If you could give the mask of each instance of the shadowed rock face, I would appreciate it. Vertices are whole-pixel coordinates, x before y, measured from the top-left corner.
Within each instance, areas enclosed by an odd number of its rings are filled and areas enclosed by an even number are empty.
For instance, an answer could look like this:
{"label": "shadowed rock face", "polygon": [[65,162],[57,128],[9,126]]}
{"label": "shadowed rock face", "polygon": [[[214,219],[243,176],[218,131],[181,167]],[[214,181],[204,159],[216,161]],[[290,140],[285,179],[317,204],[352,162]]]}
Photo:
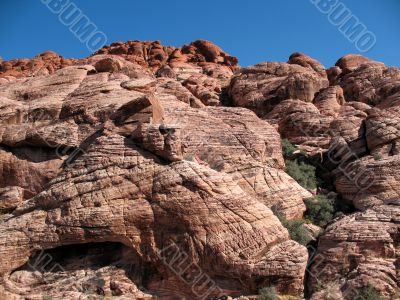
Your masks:
{"label": "shadowed rock face", "polygon": [[[347,297],[358,288],[371,284],[389,298],[396,293],[399,283],[397,277],[399,183],[399,70],[354,54],[341,58],[333,68],[326,70],[318,61],[300,53],[292,54],[287,63],[266,62],[239,71],[236,59],[208,41],[199,40],[180,48],[162,46],[159,42],[115,42],[87,58],[67,61],[50,51],[33,59],[0,63],[0,298],[26,297],[36,299],[45,297],[78,298],[90,295],[148,299],[155,295],[165,299],[207,299],[224,294],[234,296],[255,294],[259,288],[273,285],[280,293],[298,295],[302,293],[308,255],[306,248],[293,241],[271,209],[290,219],[302,218],[305,208],[303,200],[313,196],[285,173],[280,138],[287,138],[318,161],[327,172],[341,198],[353,205],[358,212],[334,220],[319,239],[315,257],[306,283],[314,299],[323,299],[331,288],[338,299]],[[50,257],[54,269],[36,263],[43,257]],[[199,277],[206,278],[207,285],[199,285]]]}

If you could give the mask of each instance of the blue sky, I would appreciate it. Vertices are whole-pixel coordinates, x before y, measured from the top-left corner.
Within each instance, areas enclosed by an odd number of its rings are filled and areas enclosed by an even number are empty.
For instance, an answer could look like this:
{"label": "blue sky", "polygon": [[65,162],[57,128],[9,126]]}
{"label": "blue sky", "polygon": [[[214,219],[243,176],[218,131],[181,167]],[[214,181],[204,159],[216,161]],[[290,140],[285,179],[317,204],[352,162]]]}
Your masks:
{"label": "blue sky", "polygon": [[[75,3],[106,35],[109,42],[132,40],[159,40],[165,45],[181,46],[197,39],[206,39],[215,43],[232,55],[237,56],[241,65],[245,66],[264,61],[286,61],[291,53],[299,51],[318,59],[326,66],[332,66],[338,58],[349,53],[358,53],[357,48],[342,35],[337,28],[330,23],[326,15],[322,14],[309,0],[203,0],[199,1],[183,0],[171,0],[167,1],[155,0],[114,0],[110,1],[100,0],[67,0]],[[90,54],[86,46],[77,39],[40,0],[0,0],[0,57],[6,59],[32,57],[46,50],[52,50],[66,57],[84,57]],[[368,29],[376,35],[377,41],[374,47],[363,55],[385,62],[387,65],[400,66],[400,0],[339,0],[348,7],[357,18],[365,24]]]}

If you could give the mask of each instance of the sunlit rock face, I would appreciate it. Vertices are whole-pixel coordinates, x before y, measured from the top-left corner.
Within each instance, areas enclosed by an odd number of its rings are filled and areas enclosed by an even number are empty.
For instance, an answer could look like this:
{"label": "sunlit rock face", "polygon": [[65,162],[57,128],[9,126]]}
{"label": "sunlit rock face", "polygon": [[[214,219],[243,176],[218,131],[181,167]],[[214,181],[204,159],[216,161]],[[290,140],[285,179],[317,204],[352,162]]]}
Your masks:
{"label": "sunlit rock face", "polygon": [[[301,53],[291,54],[287,63],[267,62],[241,69],[237,60],[209,41],[199,40],[180,48],[164,46],[157,42],[128,41],[114,43],[83,59],[65,59],[50,51],[33,58],[0,62],[0,298],[6,299],[55,297],[76,299],[92,296],[150,299],[154,296],[164,299],[210,299],[224,295],[235,296],[256,294],[261,287],[274,286],[280,294],[302,295],[305,284],[307,296],[322,300],[331,289],[337,299],[349,297],[349,292],[370,284],[389,298],[397,293],[397,269],[399,186],[399,112],[400,70],[355,54],[340,59],[333,68],[327,69],[315,59]],[[355,212],[332,221],[318,240],[315,254],[307,269],[308,253],[306,248],[293,241],[274,213],[289,220],[301,219],[306,209],[303,201],[313,195],[287,174],[281,148],[281,138],[286,138],[317,162],[342,201],[353,206]],[[50,264],[40,263],[43,257],[50,258]]]}
{"label": "sunlit rock face", "polygon": [[336,190],[345,202],[352,204],[358,212],[331,224],[319,240],[316,256],[318,259],[312,263],[311,275],[308,284],[311,293],[317,290],[312,299],[324,299],[329,296],[340,298],[357,297],[353,294],[360,288],[370,285],[389,298],[397,293],[398,280],[396,275],[398,269],[396,256],[397,246],[397,230],[396,211],[399,204],[400,188],[397,183],[399,170],[399,95],[400,90],[399,69],[395,67],[388,67],[383,64],[358,55],[347,55],[337,61],[336,66],[324,72],[321,64],[303,54],[295,53],[289,59],[288,63],[275,63],[269,62],[243,69],[232,78],[229,90],[234,105],[248,108],[275,127],[282,137],[286,138],[319,161],[321,167],[329,170]]}
{"label": "sunlit rock face", "polygon": [[[179,49],[146,42],[115,43],[84,59],[69,61],[68,66],[53,63],[51,71],[38,75],[28,68],[11,79],[10,72],[3,72],[0,87],[0,144],[0,210],[2,217],[0,228],[0,251],[1,297],[45,297],[78,298],[90,295],[120,296],[146,299],[156,295],[165,300],[179,296],[194,299],[213,296],[253,294],[265,285],[274,284],[281,293],[301,294],[308,255],[305,248],[290,239],[288,232],[272,212],[271,208],[290,219],[302,217],[305,207],[302,200],[312,195],[285,173],[279,134],[274,127],[245,108],[223,107],[221,99],[233,73],[238,68],[236,59],[209,42],[197,41]],[[209,279],[207,289],[198,284],[186,281],[176,272],[186,264]],[[52,257],[49,266],[36,265],[41,256]],[[187,258],[171,265],[175,250]]]}

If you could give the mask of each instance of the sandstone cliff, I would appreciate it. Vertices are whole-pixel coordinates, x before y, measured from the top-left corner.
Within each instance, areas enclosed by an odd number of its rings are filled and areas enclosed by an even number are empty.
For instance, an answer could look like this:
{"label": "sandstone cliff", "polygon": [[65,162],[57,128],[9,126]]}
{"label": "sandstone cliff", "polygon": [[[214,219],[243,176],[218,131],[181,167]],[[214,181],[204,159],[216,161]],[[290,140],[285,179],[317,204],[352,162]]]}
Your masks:
{"label": "sandstone cliff", "polygon": [[[363,286],[371,285],[389,298],[396,294],[400,283],[397,276],[399,181],[399,115],[400,69],[356,55],[344,56],[328,71],[318,61],[300,53],[291,54],[287,63],[268,62],[241,69],[236,59],[208,41],[200,40],[179,48],[164,46],[157,42],[130,41],[114,43],[83,59],[66,59],[50,51],[32,58],[0,62],[0,298],[16,299],[20,296],[36,300],[47,296],[71,299],[101,295],[126,298],[147,299],[157,296],[167,300],[182,297],[195,299],[256,294],[261,287],[274,286],[280,294],[302,295],[306,283],[306,295],[322,300],[331,284],[335,286],[335,297],[346,298]],[[316,251],[310,259],[306,248],[291,239],[288,231],[277,217],[293,220],[301,219],[306,209],[303,201],[318,192],[305,189],[286,173],[281,146],[282,137],[294,143],[322,169],[342,201],[354,207],[356,212],[333,220],[319,239]]]}

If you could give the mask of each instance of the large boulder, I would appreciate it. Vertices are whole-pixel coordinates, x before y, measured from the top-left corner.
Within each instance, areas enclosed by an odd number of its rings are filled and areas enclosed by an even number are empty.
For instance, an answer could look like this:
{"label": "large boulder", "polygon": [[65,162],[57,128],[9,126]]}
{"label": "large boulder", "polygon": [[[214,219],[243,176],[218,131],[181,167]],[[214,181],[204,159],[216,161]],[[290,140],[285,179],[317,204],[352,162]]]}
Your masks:
{"label": "large boulder", "polygon": [[389,299],[393,299],[398,290],[398,273],[399,229],[400,206],[396,205],[381,205],[343,218],[330,225],[319,241],[317,253],[313,261],[313,266],[310,271],[311,287],[314,291],[320,291],[311,299],[327,299],[323,295],[328,296],[329,286],[335,286],[336,299],[356,299],[361,296],[360,289],[369,285],[374,287]]}
{"label": "large boulder", "polygon": [[267,114],[278,104],[283,100],[292,99],[298,99],[307,102],[312,102],[316,94],[322,89],[328,87],[329,83],[326,75],[322,76],[311,68],[295,64],[269,62],[242,69],[239,73],[232,78],[229,89],[229,93],[235,106],[246,107],[256,112],[258,116],[263,117]]}

